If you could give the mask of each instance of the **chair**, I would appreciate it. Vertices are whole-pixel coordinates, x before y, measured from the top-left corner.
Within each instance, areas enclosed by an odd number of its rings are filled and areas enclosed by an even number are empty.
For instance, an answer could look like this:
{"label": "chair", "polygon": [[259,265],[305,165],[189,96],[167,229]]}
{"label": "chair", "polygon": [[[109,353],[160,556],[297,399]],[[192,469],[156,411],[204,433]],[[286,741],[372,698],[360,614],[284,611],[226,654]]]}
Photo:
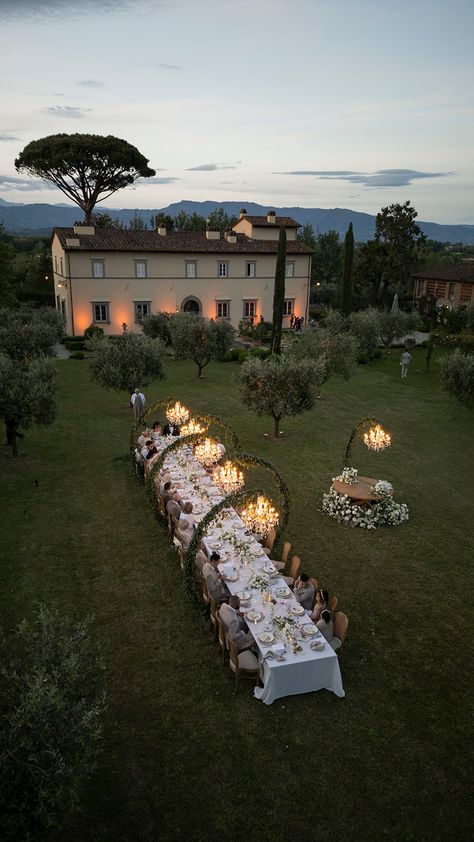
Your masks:
{"label": "chair", "polygon": [[200,581],[201,587],[201,591],[204,602],[208,605],[210,604],[210,599],[211,599],[204,576],[201,573]]}
{"label": "chair", "polygon": [[334,612],[338,602],[337,597],[333,595],[334,596],[331,596],[328,602],[327,609],[328,610],[329,610],[331,614],[331,618],[333,618]]}
{"label": "chair", "polygon": [[291,543],[285,540],[282,550],[281,559],[277,560],[271,559],[275,567],[280,571],[284,570],[288,559],[291,548]]}
{"label": "chair", "polygon": [[222,652],[222,662],[224,666],[226,657],[228,651],[227,632],[223,621],[220,616],[219,609],[217,609],[216,614],[217,627],[218,635],[217,639],[218,639],[219,648]]}
{"label": "chair", "polygon": [[275,543],[276,537],[276,531],[275,529],[271,529],[266,538],[264,542],[264,549],[269,549],[270,551],[271,552]]}
{"label": "chair", "polygon": [[218,629],[217,614],[218,606],[215,600],[209,595],[210,621],[210,631],[213,631],[215,640],[219,639],[218,638]]}
{"label": "chair", "polygon": [[288,586],[292,587],[297,576],[301,565],[301,560],[298,556],[294,555],[292,559],[289,574],[289,576],[282,576]]}
{"label": "chair", "polygon": [[181,544],[178,548],[178,557],[181,570],[184,575],[185,565],[185,551],[182,545]]}
{"label": "chair", "polygon": [[234,641],[227,637],[230,658],[229,663],[231,669],[235,676],[235,689],[237,686],[241,672],[242,673],[255,677],[255,683],[258,684],[260,677],[260,667],[257,657],[251,651],[247,650],[239,653],[236,645]]}
{"label": "chair", "polygon": [[346,614],[340,611],[336,613],[334,623],[334,636],[330,643],[331,647],[337,652],[342,646],[346,637],[348,626],[348,619]]}
{"label": "chair", "polygon": [[158,507],[160,516],[165,520],[167,520],[167,513],[164,500],[161,494],[157,494]]}

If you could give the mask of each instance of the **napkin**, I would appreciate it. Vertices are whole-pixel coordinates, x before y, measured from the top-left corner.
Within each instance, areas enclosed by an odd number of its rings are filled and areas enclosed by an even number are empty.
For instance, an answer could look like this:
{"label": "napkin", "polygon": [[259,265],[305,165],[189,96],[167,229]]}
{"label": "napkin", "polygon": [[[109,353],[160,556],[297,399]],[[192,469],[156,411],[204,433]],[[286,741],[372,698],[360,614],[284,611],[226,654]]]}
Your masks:
{"label": "napkin", "polygon": [[286,649],[283,643],[276,643],[271,647],[271,651],[278,655],[283,655],[286,651]]}
{"label": "napkin", "polygon": [[232,562],[226,562],[228,563],[223,563],[218,565],[221,572],[225,575],[232,575],[235,571],[234,566]]}

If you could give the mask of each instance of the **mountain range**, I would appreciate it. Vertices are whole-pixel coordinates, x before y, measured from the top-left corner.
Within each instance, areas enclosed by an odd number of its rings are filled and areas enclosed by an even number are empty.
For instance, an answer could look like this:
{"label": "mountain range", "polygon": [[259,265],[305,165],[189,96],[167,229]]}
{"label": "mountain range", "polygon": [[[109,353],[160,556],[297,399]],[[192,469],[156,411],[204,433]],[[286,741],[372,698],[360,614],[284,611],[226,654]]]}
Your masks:
{"label": "mountain range", "polygon": [[[81,216],[81,212],[75,205],[57,204],[34,204],[12,203],[0,198],[0,224],[4,226],[6,232],[10,234],[48,236],[54,226],[67,227],[73,225]],[[336,230],[342,239],[352,221],[356,241],[363,242],[373,238],[374,234],[375,219],[374,215],[343,208],[331,208],[273,207],[277,215],[290,216],[302,224],[311,224],[316,233],[325,233],[330,230]],[[151,215],[161,212],[174,217],[182,210],[188,214],[197,213],[206,218],[216,208],[222,207],[229,216],[238,216],[240,208],[245,207],[249,215],[265,215],[269,207],[251,202],[226,202],[206,201],[200,202],[184,200],[159,209],[115,209],[97,205],[97,212],[103,210],[127,226],[136,214],[140,215],[149,226]],[[449,243],[474,244],[474,225],[441,224],[416,220],[429,239]]]}

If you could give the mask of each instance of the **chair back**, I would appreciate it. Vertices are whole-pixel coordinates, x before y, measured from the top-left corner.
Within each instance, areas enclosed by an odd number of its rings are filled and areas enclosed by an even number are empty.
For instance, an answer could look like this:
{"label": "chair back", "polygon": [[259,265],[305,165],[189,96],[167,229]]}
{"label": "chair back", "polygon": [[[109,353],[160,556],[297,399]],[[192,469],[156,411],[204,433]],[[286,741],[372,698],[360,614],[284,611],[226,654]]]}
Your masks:
{"label": "chair back", "polygon": [[226,637],[227,642],[229,654],[230,666],[231,670],[237,674],[239,673],[239,662],[237,645],[231,640],[230,635]]}
{"label": "chair back", "polygon": [[271,529],[266,538],[264,541],[264,546],[267,548],[272,552],[273,548],[276,538],[276,531],[275,529]]}
{"label": "chair back", "polygon": [[206,604],[209,605],[210,601],[210,597],[206,582],[204,577],[201,573],[201,590],[203,599]]}
{"label": "chair back", "polygon": [[310,577],[310,581],[313,586],[314,590],[313,601],[312,607],[314,608],[314,606],[316,602],[316,595],[318,588],[318,580],[312,577]]}
{"label": "chair back", "polygon": [[327,610],[329,610],[331,614],[331,618],[333,616],[335,609],[337,606],[338,601],[336,596],[334,595],[332,596],[331,596],[328,602]]}
{"label": "chair back", "polygon": [[219,647],[222,651],[223,663],[225,662],[226,654],[228,650],[228,638],[226,628],[224,623],[220,615],[219,609],[217,609],[216,612],[217,630]]}
{"label": "chair back", "polygon": [[178,548],[178,557],[181,570],[184,574],[185,564],[185,552],[183,546],[180,544]]}
{"label": "chair back", "polygon": [[340,639],[341,643],[344,643],[347,632],[348,626],[348,618],[346,614],[340,611],[335,614],[334,625],[334,635]]}
{"label": "chair back", "polygon": [[285,541],[283,545],[281,558],[281,562],[286,563],[288,559],[290,550],[291,550],[291,543],[287,541]]}
{"label": "chair back", "polygon": [[292,559],[290,568],[289,577],[296,579],[301,565],[301,560],[299,556],[294,555]]}

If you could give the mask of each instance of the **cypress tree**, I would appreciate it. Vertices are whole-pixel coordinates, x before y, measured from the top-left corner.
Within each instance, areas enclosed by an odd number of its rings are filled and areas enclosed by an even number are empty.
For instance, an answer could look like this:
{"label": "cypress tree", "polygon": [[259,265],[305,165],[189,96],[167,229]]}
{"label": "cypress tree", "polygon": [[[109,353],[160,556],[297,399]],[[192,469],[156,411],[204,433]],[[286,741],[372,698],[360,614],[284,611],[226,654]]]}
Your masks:
{"label": "cypress tree", "polygon": [[271,353],[281,355],[281,343],[283,312],[285,293],[286,255],[286,229],[281,225],[280,231],[277,255],[275,276],[273,306],[273,317],[271,343]]}
{"label": "cypress tree", "polygon": [[352,280],[353,270],[354,248],[354,244],[353,227],[351,222],[345,236],[344,247],[343,285],[342,296],[342,312],[346,315],[350,314],[352,307]]}

